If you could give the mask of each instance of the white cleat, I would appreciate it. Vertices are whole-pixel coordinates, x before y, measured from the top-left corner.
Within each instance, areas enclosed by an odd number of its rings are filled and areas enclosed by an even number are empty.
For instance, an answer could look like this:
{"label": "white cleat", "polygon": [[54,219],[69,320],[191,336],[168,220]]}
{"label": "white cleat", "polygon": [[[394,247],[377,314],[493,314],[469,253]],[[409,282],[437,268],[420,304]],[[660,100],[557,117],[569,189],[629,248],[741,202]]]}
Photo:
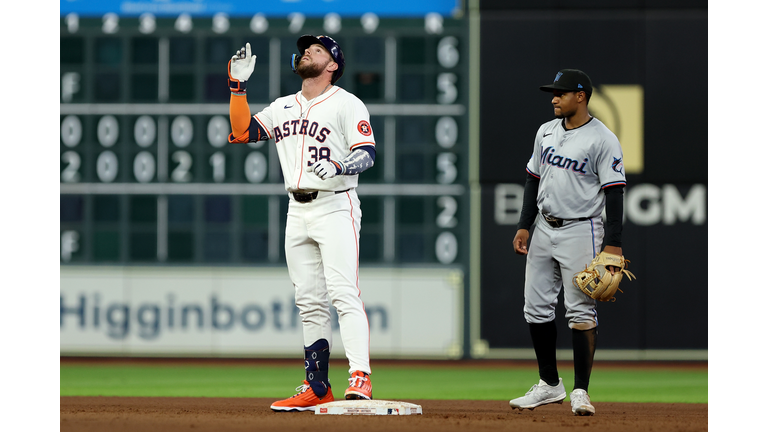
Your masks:
{"label": "white cleat", "polygon": [[567,395],[563,385],[562,377],[556,386],[551,386],[541,379],[537,385],[534,385],[524,396],[509,401],[510,408],[522,410],[527,409],[532,410],[539,406],[554,403],[562,404]]}
{"label": "white cleat", "polygon": [[595,414],[595,409],[590,400],[589,396],[585,390],[581,389],[574,389],[570,396],[571,401],[572,411],[574,415],[585,416],[591,416]]}

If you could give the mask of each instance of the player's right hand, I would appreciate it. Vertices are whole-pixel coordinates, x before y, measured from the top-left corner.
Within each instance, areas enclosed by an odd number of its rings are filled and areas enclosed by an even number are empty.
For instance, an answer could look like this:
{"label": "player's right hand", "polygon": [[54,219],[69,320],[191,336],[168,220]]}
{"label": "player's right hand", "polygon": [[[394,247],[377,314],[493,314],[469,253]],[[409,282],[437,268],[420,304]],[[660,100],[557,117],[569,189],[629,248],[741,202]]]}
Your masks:
{"label": "player's right hand", "polygon": [[235,81],[244,82],[248,80],[253,71],[255,66],[256,56],[252,55],[250,43],[246,43],[245,47],[239,49],[229,62],[229,76],[231,81]]}
{"label": "player's right hand", "polygon": [[524,229],[519,229],[516,234],[513,241],[513,246],[516,253],[522,255],[527,255],[528,251],[527,247],[529,236],[529,231]]}

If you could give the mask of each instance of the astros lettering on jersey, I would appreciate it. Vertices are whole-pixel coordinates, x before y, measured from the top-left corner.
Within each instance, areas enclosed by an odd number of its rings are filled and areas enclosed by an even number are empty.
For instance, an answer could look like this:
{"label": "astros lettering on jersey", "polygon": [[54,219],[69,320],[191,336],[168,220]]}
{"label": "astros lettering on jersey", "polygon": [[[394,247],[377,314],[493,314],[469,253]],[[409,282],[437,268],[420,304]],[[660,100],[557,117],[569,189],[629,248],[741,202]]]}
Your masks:
{"label": "astros lettering on jersey", "polygon": [[[300,91],[293,95],[278,98],[262,111],[254,115],[249,130],[239,138],[230,134],[229,141],[233,143],[274,139],[277,149],[287,191],[291,192],[303,190],[323,190],[338,191],[353,188],[358,185],[358,175],[345,175],[323,180],[313,174],[305,172],[305,168],[322,159],[331,160],[341,160],[356,149],[366,146],[375,147],[375,142],[369,120],[369,112],[361,100],[354,95],[339,87],[333,85],[329,90],[312,100],[307,101]],[[322,109],[314,109],[322,105]]]}

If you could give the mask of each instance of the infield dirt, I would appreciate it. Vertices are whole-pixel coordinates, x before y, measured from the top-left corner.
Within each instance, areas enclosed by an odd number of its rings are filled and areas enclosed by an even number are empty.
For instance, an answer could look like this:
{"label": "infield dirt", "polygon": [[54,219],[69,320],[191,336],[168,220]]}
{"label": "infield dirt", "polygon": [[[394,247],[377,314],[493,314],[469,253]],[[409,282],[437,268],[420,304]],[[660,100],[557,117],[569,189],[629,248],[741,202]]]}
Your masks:
{"label": "infield dirt", "polygon": [[60,431],[115,431],[171,432],[176,431],[319,431],[341,430],[373,432],[386,431],[409,432],[444,431],[523,431],[530,432],[588,430],[592,432],[677,431],[706,431],[708,427],[708,404],[606,403],[595,403],[597,414],[591,417],[578,417],[571,414],[569,401],[525,411],[512,410],[505,401],[411,400],[405,401],[422,405],[424,414],[405,416],[317,416],[313,412],[293,413],[275,413],[269,407],[273,400],[261,398],[204,398],[80,397],[60,397]]}
{"label": "infield dirt", "polygon": [[[708,404],[616,403],[594,402],[598,414],[591,417],[577,417],[572,414],[569,401],[522,411],[510,409],[507,400],[402,400],[421,405],[425,414],[404,416],[372,416],[316,415],[312,412],[294,413],[275,413],[269,407],[274,399],[262,398],[135,397],[76,396],[60,396],[60,431],[97,432],[119,432],[128,431],[155,432],[194,431],[273,431],[277,432],[298,431],[319,432],[326,431],[395,432],[514,431],[537,432],[586,430],[590,432],[687,431],[708,431]],[[174,359],[117,359],[69,358],[61,357],[61,364],[268,364],[282,361]],[[642,363],[633,364],[600,363],[601,368],[620,367],[690,369],[707,369],[706,363]],[[525,364],[529,362],[470,362],[462,362],[465,366]],[[449,364],[445,362],[416,362],[398,361],[402,365],[411,363],[438,367]]]}

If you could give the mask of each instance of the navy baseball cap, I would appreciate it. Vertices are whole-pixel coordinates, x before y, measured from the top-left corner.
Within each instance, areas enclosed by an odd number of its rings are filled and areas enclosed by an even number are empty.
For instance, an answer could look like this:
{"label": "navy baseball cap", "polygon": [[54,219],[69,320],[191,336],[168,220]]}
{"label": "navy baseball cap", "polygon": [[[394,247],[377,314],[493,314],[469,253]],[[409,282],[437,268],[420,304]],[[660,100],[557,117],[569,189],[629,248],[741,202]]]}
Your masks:
{"label": "navy baseball cap", "polygon": [[587,74],[582,71],[575,69],[563,69],[558,72],[552,84],[541,86],[540,90],[548,92],[552,92],[556,90],[567,92],[574,91],[584,91],[587,95],[591,95],[592,91],[592,83]]}

